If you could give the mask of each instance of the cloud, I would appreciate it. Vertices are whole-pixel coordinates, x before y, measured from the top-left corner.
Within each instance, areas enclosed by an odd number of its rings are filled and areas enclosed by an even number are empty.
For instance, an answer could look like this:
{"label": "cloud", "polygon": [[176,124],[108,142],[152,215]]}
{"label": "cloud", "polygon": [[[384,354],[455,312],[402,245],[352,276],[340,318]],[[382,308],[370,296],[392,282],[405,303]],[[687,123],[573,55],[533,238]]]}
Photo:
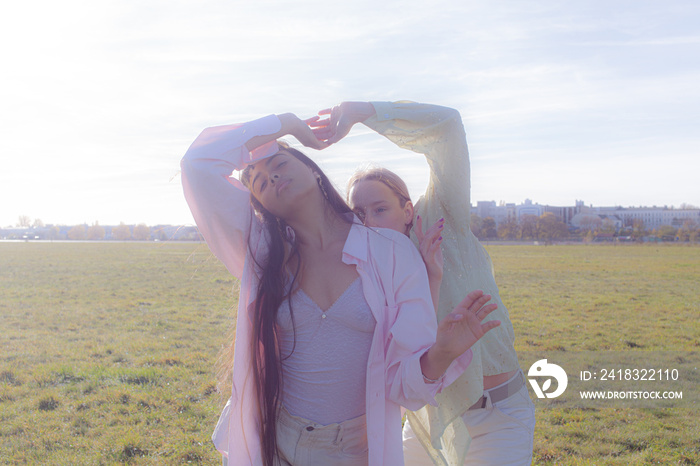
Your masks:
{"label": "cloud", "polygon": [[[700,69],[692,58],[700,53],[696,28],[700,8],[688,2],[672,2],[661,9],[653,3],[568,2],[500,3],[407,0],[402,2],[236,1],[154,2],[69,0],[65,2],[9,3],[0,22],[0,46],[5,62],[1,79],[0,146],[6,167],[0,174],[0,197],[14,200],[0,206],[0,224],[16,221],[17,215],[81,219],[84,212],[132,223],[170,215],[173,223],[191,221],[176,181],[170,182],[182,154],[203,127],[252,119],[271,113],[291,111],[305,117],[343,100],[414,100],[450,106],[461,111],[469,139],[473,168],[473,198],[514,201],[526,197],[555,200],[624,198],[636,204],[700,202],[684,185],[695,183],[686,174],[698,171],[696,159]],[[377,159],[407,178],[412,195],[419,195],[427,184],[427,166],[422,157],[402,151],[364,128],[357,128],[346,142],[317,155],[340,186],[359,162]],[[605,183],[593,183],[595,172]],[[656,191],[647,189],[653,178]]]}

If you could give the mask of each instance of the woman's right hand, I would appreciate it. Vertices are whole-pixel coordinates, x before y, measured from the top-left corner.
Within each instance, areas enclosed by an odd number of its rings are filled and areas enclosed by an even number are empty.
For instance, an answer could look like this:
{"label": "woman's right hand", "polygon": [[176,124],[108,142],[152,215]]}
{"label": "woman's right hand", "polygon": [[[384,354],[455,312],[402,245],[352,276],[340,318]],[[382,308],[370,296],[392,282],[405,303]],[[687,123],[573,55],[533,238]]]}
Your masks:
{"label": "woman's right hand", "polygon": [[316,137],[310,125],[312,125],[319,120],[318,115],[307,120],[302,120],[293,113],[276,114],[281,124],[280,130],[275,133],[255,136],[249,139],[245,144],[246,148],[251,151],[263,145],[271,142],[288,135],[295,137],[298,141],[306,147],[321,150],[329,146],[328,143]]}
{"label": "woman's right hand", "polygon": [[306,147],[318,150],[321,150],[331,145],[326,142],[318,138],[314,133],[312,126],[319,120],[320,116],[315,116],[306,120],[302,120],[293,113],[286,113],[284,114],[279,114],[278,117],[282,125],[282,132],[293,136],[302,144]]}

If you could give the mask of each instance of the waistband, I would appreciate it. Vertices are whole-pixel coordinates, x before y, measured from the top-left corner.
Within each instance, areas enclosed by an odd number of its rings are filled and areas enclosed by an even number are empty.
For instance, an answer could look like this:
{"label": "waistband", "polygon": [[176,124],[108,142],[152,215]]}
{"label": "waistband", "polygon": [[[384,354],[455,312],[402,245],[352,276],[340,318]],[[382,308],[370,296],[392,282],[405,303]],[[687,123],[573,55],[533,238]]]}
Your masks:
{"label": "waistband", "polygon": [[[512,378],[502,384],[485,391],[493,404],[494,403],[504,400],[518,392],[525,384],[525,379],[522,370],[519,370]],[[485,394],[467,410],[472,410],[484,408],[486,405],[487,398]]]}
{"label": "waistband", "polygon": [[355,418],[340,422],[324,425],[289,413],[285,407],[281,406],[277,422],[296,430],[305,430],[308,432],[313,432],[315,437],[321,439],[326,438],[332,441],[343,437],[343,434],[360,431],[366,431],[366,415],[364,414]]}

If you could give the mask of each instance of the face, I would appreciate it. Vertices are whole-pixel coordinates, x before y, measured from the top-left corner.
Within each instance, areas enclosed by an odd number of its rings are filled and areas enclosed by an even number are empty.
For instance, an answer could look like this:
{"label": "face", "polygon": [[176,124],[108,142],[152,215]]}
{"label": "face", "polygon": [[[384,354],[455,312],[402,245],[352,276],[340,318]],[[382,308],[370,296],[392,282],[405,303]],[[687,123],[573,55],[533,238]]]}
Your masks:
{"label": "face", "polygon": [[355,184],[351,193],[351,198],[353,209],[366,226],[392,229],[406,234],[407,225],[413,220],[413,205],[407,201],[403,207],[399,198],[386,184],[376,180],[364,180]]}
{"label": "face", "polygon": [[288,218],[290,212],[300,205],[301,198],[312,193],[318,194],[319,190],[317,179],[311,168],[286,151],[282,150],[275,155],[262,160],[252,165],[250,169],[249,186],[252,194],[263,206],[267,210],[274,215],[283,219]]}

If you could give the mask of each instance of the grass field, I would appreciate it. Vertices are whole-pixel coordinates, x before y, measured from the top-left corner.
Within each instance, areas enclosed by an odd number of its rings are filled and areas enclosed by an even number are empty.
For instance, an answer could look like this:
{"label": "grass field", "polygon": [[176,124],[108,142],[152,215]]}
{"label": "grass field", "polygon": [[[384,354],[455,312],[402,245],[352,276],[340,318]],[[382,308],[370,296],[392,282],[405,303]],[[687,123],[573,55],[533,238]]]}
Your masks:
{"label": "grass field", "polygon": [[[209,440],[224,399],[216,390],[213,367],[220,349],[228,340],[235,308],[237,283],[202,244],[183,243],[0,243],[0,464],[221,464]],[[503,300],[510,309],[519,351],[544,350],[566,351],[647,349],[686,352],[700,352],[700,248],[669,245],[580,246],[491,246],[487,248],[492,257]],[[534,456],[536,464],[700,464],[700,431],[697,409],[538,409]]]}

